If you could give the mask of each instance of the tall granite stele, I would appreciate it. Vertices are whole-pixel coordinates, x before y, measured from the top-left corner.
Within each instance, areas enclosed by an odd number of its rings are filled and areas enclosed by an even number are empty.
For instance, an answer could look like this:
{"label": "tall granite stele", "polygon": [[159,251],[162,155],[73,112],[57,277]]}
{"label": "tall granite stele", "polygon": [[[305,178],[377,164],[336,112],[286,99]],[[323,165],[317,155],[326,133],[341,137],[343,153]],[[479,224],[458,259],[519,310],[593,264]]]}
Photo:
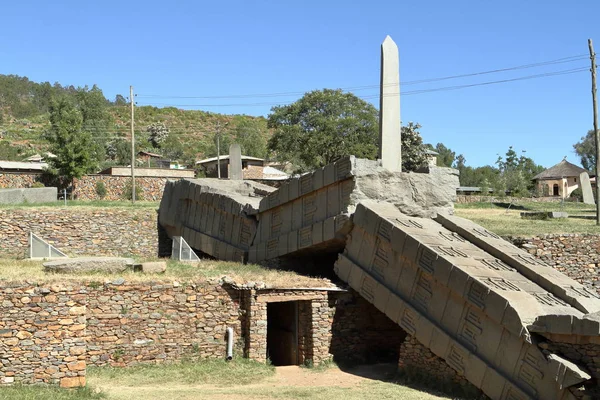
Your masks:
{"label": "tall granite stele", "polygon": [[401,171],[402,164],[401,149],[401,130],[400,97],[399,58],[398,47],[388,35],[381,46],[381,69],[380,92],[380,121],[379,144],[379,157],[384,168],[392,172]]}
{"label": "tall granite stele", "polygon": [[240,144],[232,144],[229,148],[229,180],[243,180],[242,160],[241,149]]}

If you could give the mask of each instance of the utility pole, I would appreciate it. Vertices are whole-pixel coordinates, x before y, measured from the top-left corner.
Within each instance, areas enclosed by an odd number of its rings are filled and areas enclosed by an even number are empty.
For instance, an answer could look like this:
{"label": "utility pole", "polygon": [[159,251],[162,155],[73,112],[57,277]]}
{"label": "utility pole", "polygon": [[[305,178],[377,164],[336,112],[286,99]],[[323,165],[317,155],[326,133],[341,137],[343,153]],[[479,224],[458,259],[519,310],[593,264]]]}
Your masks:
{"label": "utility pole", "polygon": [[[221,124],[220,122],[217,122],[216,128],[217,144],[217,165],[218,179],[222,178],[221,177],[220,158],[220,144]],[[228,122],[227,122],[223,124],[223,128],[225,128],[228,124]]]}
{"label": "utility pole", "polygon": [[590,55],[591,63],[592,90],[593,108],[593,120],[595,144],[595,157],[596,189],[596,225],[600,227],[600,164],[599,160],[600,150],[600,135],[598,129],[598,118],[596,92],[596,68],[595,55],[593,47],[592,39],[588,39],[588,43]]}
{"label": "utility pole", "polygon": [[222,178],[221,177],[220,164],[220,122],[217,122],[216,132],[217,140],[217,167],[218,179]]}
{"label": "utility pole", "polygon": [[130,93],[131,115],[131,171],[132,203],[135,203],[136,199],[135,182],[135,146],[134,123],[134,99],[133,86],[130,86]]}

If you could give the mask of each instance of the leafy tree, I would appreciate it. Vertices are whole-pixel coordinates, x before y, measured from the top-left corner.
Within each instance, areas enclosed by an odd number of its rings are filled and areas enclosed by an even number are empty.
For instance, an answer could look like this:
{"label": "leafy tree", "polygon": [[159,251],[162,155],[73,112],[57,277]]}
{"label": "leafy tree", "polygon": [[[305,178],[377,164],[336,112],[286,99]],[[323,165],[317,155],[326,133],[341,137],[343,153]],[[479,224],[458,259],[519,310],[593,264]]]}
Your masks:
{"label": "leafy tree", "polygon": [[305,171],[324,166],[344,156],[352,154],[362,158],[376,159],[378,144],[378,113],[374,106],[350,93],[345,93],[341,90],[324,89],[309,92],[297,101],[289,105],[273,107],[268,118],[268,127],[276,130],[268,142],[268,149],[274,152],[277,159],[291,162],[298,167],[298,171]]}
{"label": "leafy tree", "polygon": [[448,148],[442,143],[437,143],[435,147],[430,144],[425,145],[431,150],[438,152],[437,161],[437,166],[444,167],[452,167],[456,158],[455,152]]}
{"label": "leafy tree", "polygon": [[50,128],[46,137],[50,144],[50,151],[56,155],[56,158],[49,158],[48,162],[54,172],[66,179],[68,183],[72,183],[74,178],[79,178],[83,175],[93,171],[97,164],[97,160],[93,151],[94,142],[89,132],[82,130],[83,122],[83,118],[81,112],[75,108],[73,104],[63,97],[53,101],[50,106]]}
{"label": "leafy tree", "polygon": [[234,130],[235,139],[234,142],[239,144],[243,155],[261,158],[266,158],[267,152],[267,143],[264,130],[258,120],[245,118],[237,124]]}
{"label": "leafy tree", "polygon": [[112,140],[106,144],[106,154],[109,159],[115,161],[117,165],[127,165],[131,163],[131,142],[121,139]]}
{"label": "leafy tree", "polygon": [[125,97],[120,94],[118,94],[115,96],[114,105],[119,106],[123,106],[128,104],[128,103],[125,98]]}
{"label": "leafy tree", "polygon": [[154,148],[161,148],[161,144],[169,137],[169,130],[167,126],[161,122],[153,123],[147,126],[146,130],[148,134],[148,140]]}
{"label": "leafy tree", "polygon": [[427,156],[425,152],[426,148],[423,143],[419,131],[421,124],[410,122],[407,126],[403,126],[401,129],[402,163],[402,169],[405,171],[415,171],[427,163]]}
{"label": "leafy tree", "polygon": [[532,177],[545,169],[541,166],[537,165],[532,159],[523,155],[519,157],[511,145],[505,155],[504,159],[499,156],[497,162],[500,178],[506,189],[516,196],[525,196],[535,189],[532,181]]}
{"label": "leafy tree", "polygon": [[107,142],[112,135],[110,133],[111,118],[107,110],[108,103],[101,90],[96,84],[90,89],[86,87],[76,89],[74,93],[77,107],[81,114],[82,118],[82,130],[87,132],[93,137],[92,150],[97,160],[104,160],[106,156],[105,150]]}
{"label": "leafy tree", "polygon": [[582,166],[589,171],[593,171],[595,168],[596,156],[595,139],[593,130],[589,130],[586,135],[580,139],[580,141],[573,145],[574,149],[576,153],[580,158]]}

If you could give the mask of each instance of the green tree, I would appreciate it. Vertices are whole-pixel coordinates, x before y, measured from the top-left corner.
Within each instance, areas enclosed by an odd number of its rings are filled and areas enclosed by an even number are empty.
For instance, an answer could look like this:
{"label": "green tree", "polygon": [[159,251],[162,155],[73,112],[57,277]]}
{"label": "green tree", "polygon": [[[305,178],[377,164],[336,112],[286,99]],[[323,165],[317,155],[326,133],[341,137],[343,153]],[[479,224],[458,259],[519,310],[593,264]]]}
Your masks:
{"label": "green tree", "polygon": [[426,148],[422,141],[422,138],[419,132],[421,125],[417,123],[409,122],[409,125],[401,127],[402,165],[402,169],[405,171],[416,171],[427,163],[427,156],[425,152]]}
{"label": "green tree", "polygon": [[102,161],[106,159],[106,144],[113,135],[110,128],[112,121],[107,107],[109,103],[104,96],[102,91],[96,84],[90,89],[87,87],[77,88],[74,93],[77,106],[82,118],[82,130],[89,133],[93,138],[91,150],[98,161]]}
{"label": "green tree", "polygon": [[276,130],[268,142],[268,149],[274,152],[276,158],[283,161],[290,161],[301,171],[311,170],[328,164],[346,155],[356,155],[357,157],[373,159],[377,157],[378,143],[378,113],[374,106],[350,93],[345,93],[341,90],[324,89],[309,92],[297,101],[289,105],[273,107],[268,118],[268,127]]}
{"label": "green tree", "polygon": [[94,142],[89,132],[82,130],[83,122],[83,118],[81,112],[75,108],[73,104],[63,97],[51,102],[50,109],[50,128],[46,137],[50,144],[50,151],[56,155],[56,158],[51,158],[47,160],[54,173],[65,178],[68,183],[72,183],[74,178],[78,178],[87,173],[92,172],[97,165],[97,160],[93,151]]}
{"label": "green tree", "polygon": [[528,196],[534,189],[534,185],[532,181],[533,176],[545,169],[538,165],[530,158],[523,155],[519,157],[511,145],[503,158],[499,156],[497,163],[500,177],[506,188],[512,195],[519,196]]}
{"label": "green tree", "polygon": [[245,118],[235,126],[234,133],[235,138],[234,142],[239,144],[243,155],[261,158],[266,158],[267,154],[267,143],[265,135],[266,126],[263,127],[258,120]]}
{"label": "green tree", "polygon": [[582,165],[586,170],[591,171],[595,170],[596,154],[595,143],[594,130],[589,130],[586,135],[580,139],[580,141],[573,145],[574,149],[576,153],[580,158]]}
{"label": "green tree", "polygon": [[438,153],[437,160],[437,166],[444,167],[452,167],[455,161],[456,157],[455,152],[448,148],[442,143],[437,143],[435,147],[431,144],[427,144],[426,147]]}
{"label": "green tree", "polygon": [[148,140],[154,148],[161,148],[161,145],[166,141],[169,136],[169,128],[165,124],[161,122],[156,122],[158,123],[153,123],[147,126],[146,130],[148,134]]}
{"label": "green tree", "polygon": [[113,103],[114,105],[119,106],[123,106],[128,104],[127,99],[126,101],[125,97],[120,94],[117,94]]}

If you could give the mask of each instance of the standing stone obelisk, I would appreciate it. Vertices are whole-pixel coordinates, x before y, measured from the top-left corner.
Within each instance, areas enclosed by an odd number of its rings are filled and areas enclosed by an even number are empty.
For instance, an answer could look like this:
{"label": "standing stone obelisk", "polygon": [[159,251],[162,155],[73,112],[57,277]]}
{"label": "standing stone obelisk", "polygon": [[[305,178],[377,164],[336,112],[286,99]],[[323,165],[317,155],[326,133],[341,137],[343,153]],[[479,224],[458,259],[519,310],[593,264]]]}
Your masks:
{"label": "standing stone obelisk", "polygon": [[391,171],[401,171],[401,140],[400,97],[399,60],[399,55],[397,46],[390,36],[387,36],[381,46],[381,69],[380,92],[380,121],[379,144],[379,156],[383,167]]}
{"label": "standing stone obelisk", "polygon": [[242,159],[241,152],[241,148],[239,144],[232,144],[229,148],[229,180],[243,180]]}

